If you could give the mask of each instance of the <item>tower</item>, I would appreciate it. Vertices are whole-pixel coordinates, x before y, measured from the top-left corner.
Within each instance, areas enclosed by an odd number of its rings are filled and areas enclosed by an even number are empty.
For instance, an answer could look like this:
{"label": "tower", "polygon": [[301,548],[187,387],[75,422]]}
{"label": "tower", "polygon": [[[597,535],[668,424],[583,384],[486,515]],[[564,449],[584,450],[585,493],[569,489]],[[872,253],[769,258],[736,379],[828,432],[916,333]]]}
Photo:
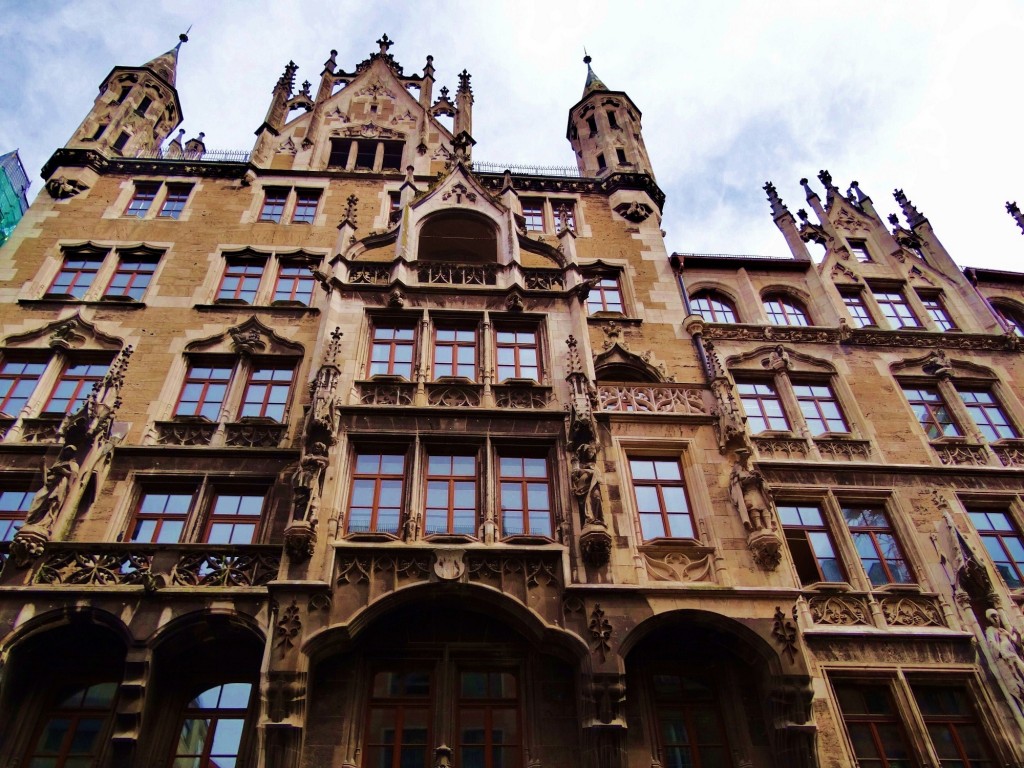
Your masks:
{"label": "tower", "polygon": [[178,52],[182,44],[188,40],[187,34],[181,34],[177,45],[141,66],[115,66],[100,86],[94,105],[66,145],[71,148],[104,150],[127,156],[154,151],[182,120],[182,112],[175,84]]}
{"label": "tower", "polygon": [[583,59],[587,67],[587,76],[581,100],[570,109],[566,135],[575,153],[581,174],[590,177],[603,177],[613,173],[643,173],[655,178],[642,135],[641,112],[624,91],[611,91],[594,72],[590,64],[593,59],[587,54]]}

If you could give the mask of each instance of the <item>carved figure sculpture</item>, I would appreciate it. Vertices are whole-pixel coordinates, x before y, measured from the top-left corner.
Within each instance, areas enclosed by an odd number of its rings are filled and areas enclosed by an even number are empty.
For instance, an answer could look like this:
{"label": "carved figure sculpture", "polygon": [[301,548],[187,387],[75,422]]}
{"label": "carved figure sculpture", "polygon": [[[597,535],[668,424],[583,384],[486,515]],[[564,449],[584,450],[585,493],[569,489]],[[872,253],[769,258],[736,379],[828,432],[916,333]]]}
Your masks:
{"label": "carved figure sculpture", "polygon": [[[573,454],[570,477],[572,492],[577,502],[580,517],[581,525],[585,525],[601,519],[599,510],[600,502],[599,488],[595,478],[597,454],[593,445],[589,443],[582,443]],[[594,502],[596,496],[598,509],[595,515]]]}
{"label": "carved figure sculpture", "polygon": [[293,502],[293,520],[303,520],[307,518],[311,498],[315,492],[319,494],[322,481],[322,477],[328,463],[327,452],[327,446],[321,442],[314,442],[309,451],[302,456],[298,467],[295,471],[292,478]]}
{"label": "carved figure sculpture", "polygon": [[759,472],[748,469],[744,455],[742,463],[734,465],[731,475],[730,482],[733,493],[733,502],[740,514],[748,531],[764,530],[771,527],[771,519],[769,502],[763,488],[763,478]]}
{"label": "carved figure sculpture", "polygon": [[989,624],[985,631],[985,637],[996,659],[996,673],[1008,690],[1020,712],[1024,715],[1024,644],[1020,632],[1013,628],[1006,628],[997,609],[990,609],[984,612]]}
{"label": "carved figure sculpture", "polygon": [[79,466],[75,459],[76,447],[72,445],[65,445],[56,461],[46,472],[43,486],[34,496],[26,516],[26,525],[49,526],[65,501],[71,484],[78,474]]}

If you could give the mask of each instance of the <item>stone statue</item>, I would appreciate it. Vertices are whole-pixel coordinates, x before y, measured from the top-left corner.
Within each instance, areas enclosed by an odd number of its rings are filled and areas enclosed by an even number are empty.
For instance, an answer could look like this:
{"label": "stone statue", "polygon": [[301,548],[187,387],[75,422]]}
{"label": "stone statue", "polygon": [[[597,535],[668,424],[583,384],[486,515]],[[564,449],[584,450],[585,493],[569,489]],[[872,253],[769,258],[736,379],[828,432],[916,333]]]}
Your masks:
{"label": "stone statue", "polygon": [[989,624],[985,631],[985,636],[996,660],[996,673],[1008,690],[1020,712],[1024,715],[1024,645],[1020,632],[1013,628],[1006,628],[997,609],[990,609],[984,612]]}
{"label": "stone statue", "polygon": [[319,493],[322,476],[329,461],[327,455],[327,446],[321,442],[314,442],[309,451],[300,458],[299,466],[292,476],[293,504],[293,519],[299,520],[306,519],[310,501],[314,493]]}
{"label": "stone statue", "polygon": [[43,486],[34,496],[26,516],[26,525],[47,526],[51,524],[66,499],[71,484],[78,476],[79,466],[75,459],[76,447],[72,445],[65,445],[56,461],[46,472]]}
{"label": "stone statue", "polygon": [[597,455],[595,447],[589,443],[582,443],[573,454],[570,477],[572,493],[576,499],[582,526],[600,519],[593,508],[593,500],[595,495],[600,499],[599,488],[595,480]]}
{"label": "stone statue", "polygon": [[730,479],[733,502],[741,516],[748,531],[753,531],[771,528],[770,504],[763,489],[763,478],[759,472],[748,469],[745,460],[738,464],[734,465]]}

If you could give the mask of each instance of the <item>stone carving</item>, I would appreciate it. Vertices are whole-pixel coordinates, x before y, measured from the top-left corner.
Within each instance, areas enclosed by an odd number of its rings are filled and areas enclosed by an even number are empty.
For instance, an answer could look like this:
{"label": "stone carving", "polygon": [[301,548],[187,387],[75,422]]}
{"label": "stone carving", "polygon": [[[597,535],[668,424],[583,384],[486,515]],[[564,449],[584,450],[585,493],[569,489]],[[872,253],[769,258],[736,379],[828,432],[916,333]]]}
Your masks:
{"label": "stone carving", "polygon": [[781,608],[777,606],[774,613],[772,630],[771,634],[782,647],[782,653],[786,654],[791,664],[795,661],[797,631],[795,625],[787,619]]}
{"label": "stone carving", "polygon": [[562,272],[555,270],[522,270],[524,283],[527,290],[560,290],[564,288],[564,278]]}
{"label": "stone carving", "polygon": [[941,612],[933,600],[929,598],[910,596],[887,595],[881,597],[879,601],[887,624],[894,626],[911,626],[915,627],[934,626],[945,627]]}
{"label": "stone carving", "polygon": [[477,199],[476,193],[471,192],[463,183],[458,182],[442,195],[442,200],[447,201],[454,196],[456,200],[456,204],[461,204],[464,196],[469,203],[475,203]]}
{"label": "stone carving", "polygon": [[1004,466],[1011,467],[1024,467],[1024,446],[1013,445],[1015,446],[992,446],[995,452]]}
{"label": "stone carving", "polygon": [[350,269],[348,282],[354,284],[386,284],[390,282],[391,278],[391,266],[361,266]]}
{"label": "stone carving", "polygon": [[507,296],[505,302],[506,309],[511,312],[519,312],[523,311],[525,307],[522,296],[517,290],[513,289]]}
{"label": "stone carving", "polygon": [[808,605],[812,619],[816,624],[839,625],[871,625],[870,614],[867,604],[863,598],[843,595],[815,595],[808,600]]}
{"label": "stone carving", "polygon": [[931,353],[928,357],[922,364],[922,370],[926,373],[941,379],[949,378],[953,373],[953,367],[945,353],[941,348]]}
{"label": "stone carving", "polygon": [[25,521],[26,526],[49,526],[67,496],[70,484],[78,476],[79,466],[76,460],[77,448],[72,445],[65,445],[53,465],[46,470],[43,487],[35,495],[26,514]]}
{"label": "stone carving", "polygon": [[176,585],[202,587],[246,587],[263,586],[277,577],[280,564],[280,555],[276,552],[253,551],[249,552],[239,552],[240,547],[234,547],[230,555],[224,552],[210,551],[196,553],[190,552],[183,554],[171,572],[171,583]]}
{"label": "stone carving", "polygon": [[1024,715],[1024,640],[1018,630],[1005,624],[999,612],[995,609],[989,609],[985,613],[988,624],[985,630],[985,637],[996,662],[994,671],[1006,689],[1020,713]]}
{"label": "stone carving", "polygon": [[312,444],[307,452],[300,458],[299,465],[293,473],[291,483],[293,499],[293,512],[292,519],[296,521],[306,521],[310,503],[314,495],[319,496],[322,491],[323,475],[329,462],[327,446],[324,442],[317,441]]}
{"label": "stone carving", "polygon": [[429,556],[425,554],[403,555],[395,555],[390,553],[376,554],[356,555],[339,558],[337,583],[340,585],[347,584],[369,583],[377,581],[379,574],[383,574],[384,578],[392,582],[402,579],[425,581],[430,570]]}
{"label": "stone carving", "polygon": [[680,413],[688,415],[708,415],[708,409],[704,401],[702,389],[649,385],[598,385],[597,391],[600,410],[618,412]]}
{"label": "stone carving", "polygon": [[469,285],[496,285],[496,268],[492,265],[471,265],[452,263],[423,263],[418,265],[417,275],[419,283],[430,284]]}
{"label": "stone carving", "polygon": [[611,650],[611,644],[612,626],[599,604],[595,604],[591,612],[588,628],[594,644],[594,652],[602,663],[606,660],[607,653]]}
{"label": "stone carving", "polygon": [[196,446],[206,446],[210,444],[217,429],[217,425],[213,423],[185,422],[157,422],[155,426],[157,443],[161,445]]}
{"label": "stone carving", "polygon": [[294,599],[289,606],[285,609],[275,627],[275,644],[283,658],[295,644],[295,639],[301,631],[301,619],[299,609]]}
{"label": "stone carving", "polygon": [[944,465],[954,465],[985,466],[989,464],[988,455],[984,447],[960,443],[954,444],[932,444],[940,461]]}
{"label": "stone carving", "polygon": [[763,438],[754,438],[753,442],[757,449],[759,455],[765,458],[778,459],[802,459],[808,456],[808,447],[805,441],[793,439]]}
{"label": "stone carving", "polygon": [[868,461],[871,456],[870,442],[845,439],[826,439],[814,441],[823,460],[844,461]]}
{"label": "stone carving", "polygon": [[975,351],[1014,351],[1020,348],[1019,337],[1014,336],[986,334],[944,333],[922,331],[895,331],[876,329],[852,329],[848,328],[824,329],[814,329],[805,327],[751,326],[732,324],[706,326],[703,332],[704,338],[710,340],[764,340],[768,330],[772,340],[780,342],[807,343],[847,343],[868,346],[957,349]]}
{"label": "stone carving", "polygon": [[332,604],[332,595],[330,591],[318,591],[310,595],[307,606],[307,611],[329,611]]}
{"label": "stone carving", "polygon": [[715,425],[720,451],[724,453],[729,446],[745,445],[747,440],[745,425],[746,419],[735,396],[731,383],[712,342],[702,337],[701,342],[703,348],[708,381],[716,402],[714,414],[717,418]]}
{"label": "stone carving", "polygon": [[262,352],[266,349],[267,345],[263,339],[259,327],[253,326],[246,330],[239,328],[233,328],[228,331],[232,339],[232,348],[234,352],[242,356],[251,356]]}
{"label": "stone carving", "polygon": [[76,196],[78,194],[90,188],[76,179],[69,179],[64,176],[58,176],[48,180],[45,185],[47,191],[53,199],[61,200]]}
{"label": "stone carving", "polygon": [[605,725],[622,722],[621,712],[623,703],[625,699],[625,683],[623,678],[617,675],[595,675],[587,689],[591,701],[594,707],[594,713],[598,721]]}
{"label": "stone carving", "polygon": [[275,448],[279,446],[286,430],[286,424],[266,423],[255,423],[244,422],[240,423],[230,423],[225,426],[225,444],[229,447],[254,448]]}
{"label": "stone carving", "polygon": [[436,406],[461,408],[466,407],[475,407],[480,405],[480,392],[475,386],[444,385],[433,385],[428,390],[427,397],[429,405]]}
{"label": "stone carving", "polygon": [[850,269],[839,262],[835,262],[833,268],[831,275],[832,278],[836,278],[841,275],[853,282],[860,282],[860,279],[855,272]]}
{"label": "stone carving", "polygon": [[435,552],[435,561],[432,569],[439,579],[446,581],[452,581],[457,580],[465,573],[466,567],[463,559],[464,551],[457,549],[440,549]]}
{"label": "stone carving", "polygon": [[652,208],[646,204],[634,201],[621,203],[614,208],[615,212],[627,220],[636,223],[640,223],[647,219],[653,212]]}
{"label": "stone carving", "polygon": [[403,292],[395,287],[388,296],[388,306],[397,309],[404,308],[406,302],[406,298]]}
{"label": "stone carving", "polygon": [[747,543],[756,563],[765,570],[774,571],[781,559],[782,540],[777,529],[771,496],[762,474],[750,466],[750,451],[741,448],[737,452],[738,462],[734,465],[730,477],[730,488],[732,502],[742,521],[747,534]]}
{"label": "stone carving", "polygon": [[359,404],[364,405],[392,405],[401,406],[413,404],[415,392],[415,385],[409,384],[359,384]]}
{"label": "stone carving", "polygon": [[150,574],[152,554],[132,551],[87,551],[55,552],[44,559],[34,579],[34,583],[52,585],[143,585]]}
{"label": "stone carving", "polygon": [[22,430],[21,441],[28,443],[52,443],[58,440],[61,423],[61,419],[49,418],[30,419],[26,418],[22,422]]}
{"label": "stone carving", "polygon": [[550,390],[546,388],[532,387],[494,386],[494,393],[496,405],[501,408],[518,409],[533,409],[546,408],[550,400]]}
{"label": "stone carving", "polygon": [[692,558],[681,552],[672,552],[659,556],[648,553],[642,553],[643,560],[647,571],[650,578],[657,581],[690,582],[714,581],[713,562],[713,556],[709,553],[702,557]]}

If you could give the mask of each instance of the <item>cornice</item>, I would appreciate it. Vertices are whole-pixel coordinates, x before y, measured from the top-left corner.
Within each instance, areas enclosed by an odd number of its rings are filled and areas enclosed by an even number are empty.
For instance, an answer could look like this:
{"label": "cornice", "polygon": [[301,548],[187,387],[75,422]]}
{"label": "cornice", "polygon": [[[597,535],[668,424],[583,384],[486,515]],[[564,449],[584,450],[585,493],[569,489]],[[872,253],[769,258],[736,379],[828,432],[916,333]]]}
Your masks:
{"label": "cornice", "polygon": [[977,351],[997,351],[1020,352],[1023,345],[1014,337],[1002,334],[977,334],[919,331],[892,331],[873,328],[852,329],[841,327],[789,326],[739,324],[705,324],[703,331],[704,338],[711,340],[728,340],[770,342],[837,344],[852,346],[867,346],[937,348]]}

